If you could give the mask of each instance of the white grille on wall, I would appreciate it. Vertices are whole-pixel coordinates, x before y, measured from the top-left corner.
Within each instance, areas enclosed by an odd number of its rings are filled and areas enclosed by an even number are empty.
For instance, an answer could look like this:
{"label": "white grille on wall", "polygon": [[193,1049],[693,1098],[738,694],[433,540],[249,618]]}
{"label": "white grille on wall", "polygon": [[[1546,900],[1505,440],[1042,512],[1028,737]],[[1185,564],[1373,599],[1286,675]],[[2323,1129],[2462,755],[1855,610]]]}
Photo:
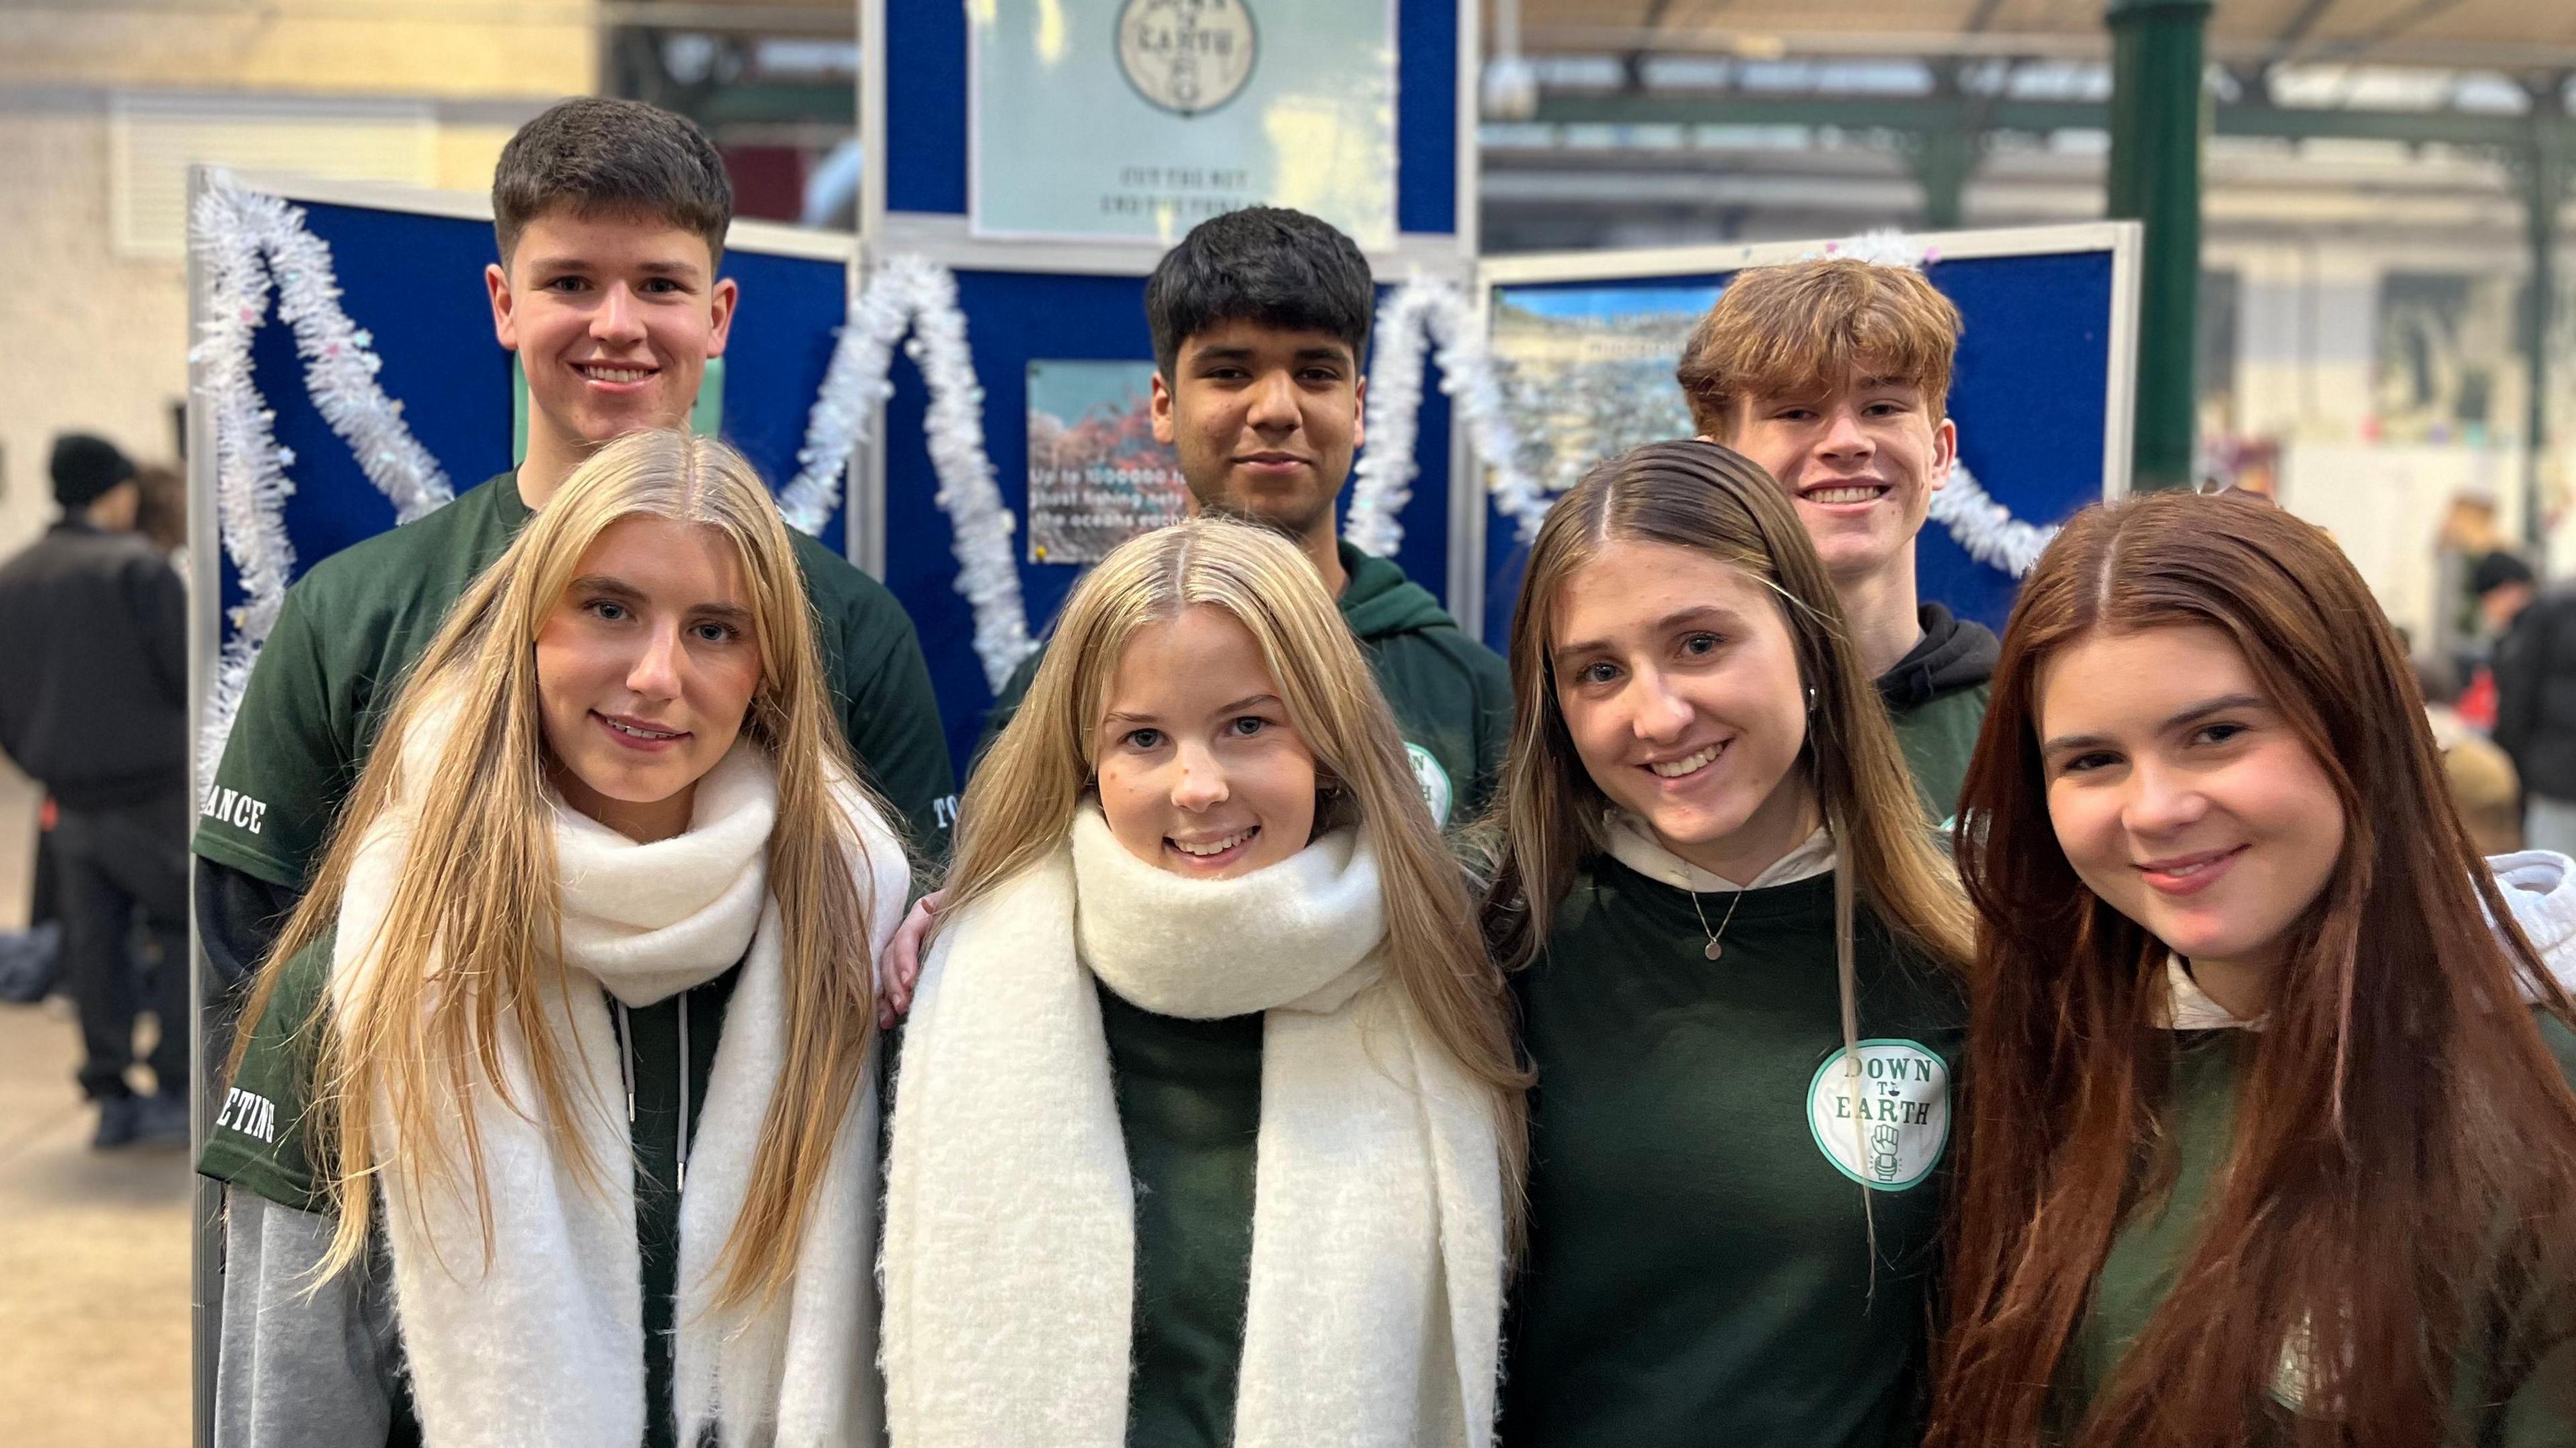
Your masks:
{"label": "white grille on wall", "polygon": [[176,258],[185,254],[188,166],[198,163],[339,180],[369,180],[429,185],[436,177],[437,126],[430,106],[423,102],[253,97],[136,95],[115,97],[111,107],[110,160],[113,235],[120,254],[141,258]]}

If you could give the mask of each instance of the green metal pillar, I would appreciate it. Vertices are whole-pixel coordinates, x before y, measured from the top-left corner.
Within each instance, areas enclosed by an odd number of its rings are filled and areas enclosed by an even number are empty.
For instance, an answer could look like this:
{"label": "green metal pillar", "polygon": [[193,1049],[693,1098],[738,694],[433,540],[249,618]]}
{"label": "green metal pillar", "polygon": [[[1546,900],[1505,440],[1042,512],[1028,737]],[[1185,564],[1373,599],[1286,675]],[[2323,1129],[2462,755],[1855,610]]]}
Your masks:
{"label": "green metal pillar", "polygon": [[2528,384],[2523,510],[2525,541],[2536,546],[2542,543],[2545,463],[2551,432],[2549,424],[2550,350],[2556,321],[2558,220],[2571,186],[2563,82],[2554,79],[2545,86],[2534,87],[2529,152],[2515,168],[2524,184],[2530,275],[2524,321]]}
{"label": "green metal pillar", "polygon": [[2143,221],[2145,234],[2137,359],[2133,487],[2140,490],[2189,486],[2193,480],[2196,395],[2194,373],[2201,224],[2201,160],[2208,113],[2203,81],[2203,35],[2213,0],[2110,0],[2107,17],[2113,38],[2113,89],[2110,107],[2109,216]]}
{"label": "green metal pillar", "polygon": [[1964,223],[1964,192],[1979,160],[1977,138],[1963,127],[1938,129],[1922,134],[1907,156],[1924,196],[1923,227],[1928,231],[1958,230]]}

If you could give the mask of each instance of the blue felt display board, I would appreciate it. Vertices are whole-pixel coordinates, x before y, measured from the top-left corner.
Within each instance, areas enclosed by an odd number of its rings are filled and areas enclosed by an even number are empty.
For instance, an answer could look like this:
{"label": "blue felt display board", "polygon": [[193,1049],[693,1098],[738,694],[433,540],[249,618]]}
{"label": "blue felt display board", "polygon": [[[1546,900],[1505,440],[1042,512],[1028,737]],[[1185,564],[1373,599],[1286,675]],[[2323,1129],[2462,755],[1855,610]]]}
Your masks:
{"label": "blue felt display board", "polygon": [[[960,306],[970,320],[969,340],[983,389],[985,441],[1006,507],[1024,529],[1028,514],[1026,374],[1030,360],[1150,360],[1153,352],[1143,310],[1143,279],[964,270],[958,274]],[[973,642],[973,609],[954,587],[957,571],[949,521],[934,501],[937,485],[923,430],[929,395],[917,369],[900,359],[893,370],[894,392],[886,408],[886,582],[918,627],[948,732],[952,758],[962,766],[970,757],[992,698]],[[1406,533],[1397,562],[1437,593],[1445,581],[1448,552],[1447,478],[1450,407],[1447,397],[1427,388],[1416,455],[1421,470],[1411,502],[1399,516]],[[1029,563],[1024,535],[1011,539],[1031,631],[1042,636],[1080,572],[1075,566]]]}
{"label": "blue felt display board", "polygon": [[[373,207],[301,202],[309,229],[330,247],[345,310],[355,325],[368,331],[383,366],[377,379],[459,494],[511,466],[511,357],[494,338],[484,272],[497,253],[488,222]],[[721,271],[739,282],[742,294],[727,346],[723,432],[777,489],[793,478],[807,420],[846,311],[847,268],[841,261],[756,253],[738,248],[727,251]],[[272,314],[252,340],[254,383],[274,414],[277,439],[294,453],[285,519],[299,574],[326,556],[395,525],[393,509],[309,398],[290,326]],[[222,571],[226,610],[242,602],[237,576],[226,559]],[[821,539],[836,551],[842,547],[843,523],[836,515]]]}
{"label": "blue felt display board", "polygon": [[[1963,329],[1948,407],[1959,429],[1959,459],[1986,491],[2022,521],[2056,524],[2103,495],[2114,291],[2112,254],[2108,250],[1935,261],[1926,275],[1961,311]],[[2018,590],[2015,579],[1968,556],[1939,522],[1927,522],[1917,541],[1919,595],[2000,631]],[[1526,558],[1514,523],[1488,505],[1483,635],[1498,650],[1504,648]],[[1594,292],[1709,287],[1712,298],[1732,272],[1511,286],[1514,293],[1560,289]]]}

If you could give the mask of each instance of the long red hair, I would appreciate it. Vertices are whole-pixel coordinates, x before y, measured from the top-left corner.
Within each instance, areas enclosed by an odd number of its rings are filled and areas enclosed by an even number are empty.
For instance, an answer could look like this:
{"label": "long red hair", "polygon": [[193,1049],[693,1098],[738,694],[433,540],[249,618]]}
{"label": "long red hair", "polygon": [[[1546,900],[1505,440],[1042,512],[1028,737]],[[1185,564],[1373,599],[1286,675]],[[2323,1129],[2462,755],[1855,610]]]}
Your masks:
{"label": "long red hair", "polygon": [[[1981,922],[1960,1113],[1958,1228],[1930,1446],[1963,1448],[2062,1440],[2086,1448],[2159,1448],[2280,1441],[2351,1448],[2424,1448],[2448,1439],[2461,1349],[2501,1353],[2505,1372],[2533,1346],[2494,1339],[2496,1303],[2576,1288],[2576,1102],[2524,999],[2567,1017],[2569,1001],[2511,921],[2512,916],[2455,811],[2405,653],[2355,569],[2322,531],[2253,498],[2162,493],[2089,510],[2071,523],[2031,574],[2002,644],[1990,711],[1964,789],[1957,863]],[[2123,1222],[2172,1180],[2162,1112],[2171,1052],[2163,945],[2086,888],[2055,841],[2038,747],[2036,683],[2051,657],[2088,634],[2211,627],[2233,639],[2264,691],[2334,783],[2347,821],[2345,847],[2324,891],[2294,925],[2262,1030],[2245,1034],[2234,1142],[2166,1298],[2079,1421],[2052,1398],[2109,1250]],[[2306,1366],[2301,1411],[2288,1415],[2269,1398],[2288,1351]]]}

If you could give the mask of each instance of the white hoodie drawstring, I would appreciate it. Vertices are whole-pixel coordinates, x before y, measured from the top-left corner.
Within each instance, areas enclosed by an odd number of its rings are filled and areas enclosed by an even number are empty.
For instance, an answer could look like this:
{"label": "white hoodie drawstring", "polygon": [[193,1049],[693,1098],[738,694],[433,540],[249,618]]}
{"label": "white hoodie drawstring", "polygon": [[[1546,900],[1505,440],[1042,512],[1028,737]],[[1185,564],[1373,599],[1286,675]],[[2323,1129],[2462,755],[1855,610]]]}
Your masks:
{"label": "white hoodie drawstring", "polygon": [[[691,1094],[690,1075],[693,1064],[689,1046],[689,990],[679,993],[679,1117],[675,1149],[676,1165],[674,1191],[684,1191],[690,1139]],[[623,1001],[612,999],[615,1009],[615,1024],[621,1050],[621,1077],[626,1099],[626,1115],[631,1137],[637,1118],[635,1061],[629,1009]]]}

